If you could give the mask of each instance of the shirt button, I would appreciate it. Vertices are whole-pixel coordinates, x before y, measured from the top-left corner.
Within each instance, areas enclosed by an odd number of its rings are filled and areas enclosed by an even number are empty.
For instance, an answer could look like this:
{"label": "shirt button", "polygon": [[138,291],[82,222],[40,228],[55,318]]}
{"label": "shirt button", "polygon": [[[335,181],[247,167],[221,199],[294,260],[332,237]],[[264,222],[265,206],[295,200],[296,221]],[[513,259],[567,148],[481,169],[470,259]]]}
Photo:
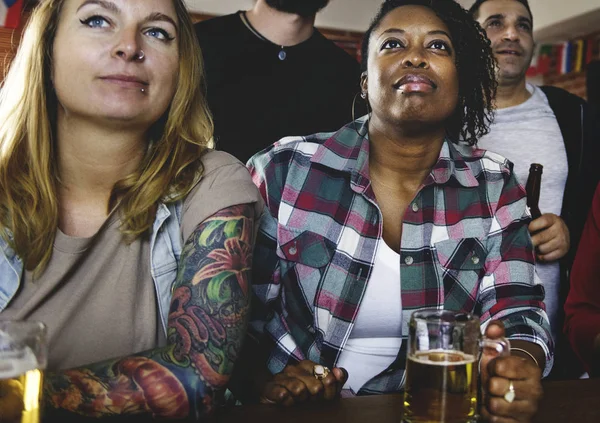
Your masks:
{"label": "shirt button", "polygon": [[289,247],[288,252],[291,255],[296,255],[297,251],[296,245],[295,243]]}
{"label": "shirt button", "polygon": [[475,256],[472,256],[471,260],[475,265],[479,263],[480,260],[479,257],[474,255]]}
{"label": "shirt button", "polygon": [[413,264],[414,260],[412,256],[407,256],[405,259],[405,264],[410,266],[411,265]]}
{"label": "shirt button", "polygon": [[419,209],[418,203],[414,202],[412,204],[412,210],[413,212],[417,212]]}

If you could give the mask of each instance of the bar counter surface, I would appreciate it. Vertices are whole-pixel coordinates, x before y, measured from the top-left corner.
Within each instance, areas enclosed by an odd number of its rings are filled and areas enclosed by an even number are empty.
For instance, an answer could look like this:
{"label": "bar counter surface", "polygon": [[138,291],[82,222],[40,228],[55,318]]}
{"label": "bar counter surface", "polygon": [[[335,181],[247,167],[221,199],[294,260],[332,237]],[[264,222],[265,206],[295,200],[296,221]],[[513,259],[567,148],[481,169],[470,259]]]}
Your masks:
{"label": "bar counter surface", "polygon": [[[240,406],[220,411],[211,422],[224,423],[244,423],[248,422],[269,423],[332,423],[336,422],[353,423],[400,423],[402,418],[402,395],[397,394],[369,396],[341,399],[332,403],[310,403],[297,407],[285,408],[273,406],[255,405]],[[538,413],[534,419],[533,423],[600,423],[600,378],[596,379],[560,381],[543,381],[544,394]],[[107,423],[147,423],[155,421],[166,422],[168,420],[154,420],[148,416],[123,416],[123,417],[103,419],[87,419],[82,417],[59,419],[65,423],[73,421],[84,423],[98,422]],[[56,419],[44,419],[44,423],[54,422]]]}

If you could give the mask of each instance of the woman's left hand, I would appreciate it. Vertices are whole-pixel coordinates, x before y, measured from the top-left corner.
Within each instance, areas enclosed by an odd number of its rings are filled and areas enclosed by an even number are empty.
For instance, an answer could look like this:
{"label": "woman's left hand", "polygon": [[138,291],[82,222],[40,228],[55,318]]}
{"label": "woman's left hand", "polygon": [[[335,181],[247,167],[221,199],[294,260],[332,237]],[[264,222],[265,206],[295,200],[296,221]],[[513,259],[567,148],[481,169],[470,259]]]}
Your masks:
{"label": "woman's left hand", "polygon": [[[494,423],[513,423],[517,422],[524,423],[530,422],[537,411],[539,401],[543,394],[541,383],[541,371],[532,360],[516,356],[507,356],[503,357],[497,357],[486,363],[482,362],[482,368],[485,364],[487,372],[482,372],[483,402],[481,409],[481,413],[485,420]],[[504,337],[504,327],[493,322],[486,330],[486,335],[490,338]],[[511,382],[514,390],[514,395],[509,394]]]}

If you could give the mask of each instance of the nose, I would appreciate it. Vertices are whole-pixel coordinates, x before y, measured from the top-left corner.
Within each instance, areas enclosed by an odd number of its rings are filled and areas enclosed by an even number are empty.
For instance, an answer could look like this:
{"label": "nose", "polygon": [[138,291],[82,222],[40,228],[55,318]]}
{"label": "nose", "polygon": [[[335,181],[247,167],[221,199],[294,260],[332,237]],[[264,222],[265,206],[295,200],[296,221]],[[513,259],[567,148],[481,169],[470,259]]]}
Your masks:
{"label": "nose", "polygon": [[519,39],[519,34],[517,28],[516,29],[514,25],[506,25],[506,28],[502,37],[504,41],[518,41]]}
{"label": "nose", "polygon": [[127,61],[143,61],[145,56],[144,52],[142,51],[141,44],[140,35],[136,29],[124,29],[117,35],[117,39],[112,53],[113,57],[117,57]]}
{"label": "nose", "polygon": [[402,67],[411,67],[427,69],[429,68],[429,63],[422,49],[413,49],[408,51],[402,61]]}

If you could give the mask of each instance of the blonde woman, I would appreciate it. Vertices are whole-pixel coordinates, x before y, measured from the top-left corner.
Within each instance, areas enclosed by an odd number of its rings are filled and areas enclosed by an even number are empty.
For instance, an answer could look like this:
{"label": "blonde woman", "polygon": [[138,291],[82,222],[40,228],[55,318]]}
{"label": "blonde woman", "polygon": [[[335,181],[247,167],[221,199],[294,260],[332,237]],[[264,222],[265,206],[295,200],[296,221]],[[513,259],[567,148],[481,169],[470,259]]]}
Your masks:
{"label": "blonde woman", "polygon": [[207,149],[213,126],[201,91],[201,56],[190,20],[182,0],[42,0],[32,15],[14,63],[1,89],[0,105],[0,319],[41,320],[49,327],[49,372],[44,385],[47,413],[62,409],[86,415],[150,413],[165,418],[198,417],[210,412],[229,379],[246,327],[254,224],[262,207],[260,197],[244,167],[231,156]]}

